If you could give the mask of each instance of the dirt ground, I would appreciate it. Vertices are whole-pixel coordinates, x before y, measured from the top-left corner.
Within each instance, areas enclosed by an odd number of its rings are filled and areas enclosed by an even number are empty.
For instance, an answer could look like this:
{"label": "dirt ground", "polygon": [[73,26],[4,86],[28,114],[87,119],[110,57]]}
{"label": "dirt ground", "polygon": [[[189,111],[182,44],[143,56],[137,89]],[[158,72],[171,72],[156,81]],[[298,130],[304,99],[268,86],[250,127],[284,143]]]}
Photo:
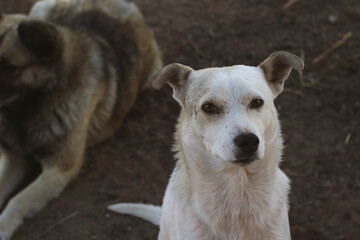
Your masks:
{"label": "dirt ground", "polygon": [[[163,53],[165,63],[178,62],[198,68],[239,64],[257,65],[273,51],[286,50],[305,57],[306,66],[302,76],[294,71],[287,83],[285,91],[276,102],[281,118],[286,146],[282,168],[292,181],[290,219],[292,237],[296,240],[353,240],[360,239],[360,126],[360,0],[335,0],[299,1],[286,10],[282,9],[287,0],[262,1],[258,0],[226,0],[222,1],[208,0],[135,0],[143,12],[149,25],[153,28]],[[88,150],[86,156],[86,163],[79,176],[58,199],[52,201],[44,211],[25,222],[14,236],[14,240],[58,240],[157,239],[158,228],[144,221],[127,216],[116,215],[105,209],[108,204],[119,202],[140,202],[160,204],[174,163],[170,149],[173,141],[172,136],[179,108],[171,96],[171,89],[167,87],[159,91],[145,91],[139,97],[137,103],[113,138]],[[6,13],[27,12],[33,1],[19,0],[0,0],[0,10]],[[313,63],[314,59],[344,37],[349,31],[353,35],[319,62]]]}

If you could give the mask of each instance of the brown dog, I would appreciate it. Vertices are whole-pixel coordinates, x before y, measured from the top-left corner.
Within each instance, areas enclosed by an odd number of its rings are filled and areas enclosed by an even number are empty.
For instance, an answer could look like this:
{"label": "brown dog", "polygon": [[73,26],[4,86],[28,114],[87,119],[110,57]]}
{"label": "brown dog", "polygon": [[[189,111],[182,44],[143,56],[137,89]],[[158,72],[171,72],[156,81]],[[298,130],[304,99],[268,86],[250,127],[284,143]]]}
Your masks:
{"label": "brown dog", "polygon": [[[134,103],[139,90],[145,86],[148,80],[162,65],[158,48],[152,33],[146,25],[141,14],[135,5],[121,0],[105,0],[101,1],[91,0],[45,0],[36,3],[28,16],[20,15],[2,15],[0,22],[0,144],[1,148],[0,175],[0,240],[9,239],[25,217],[33,215],[40,210],[53,198],[59,195],[66,186],[78,173],[83,161],[83,157],[86,146],[99,142],[113,133],[119,126],[127,113]],[[19,188],[27,176],[34,171],[34,165],[42,171],[33,182],[19,192]]]}

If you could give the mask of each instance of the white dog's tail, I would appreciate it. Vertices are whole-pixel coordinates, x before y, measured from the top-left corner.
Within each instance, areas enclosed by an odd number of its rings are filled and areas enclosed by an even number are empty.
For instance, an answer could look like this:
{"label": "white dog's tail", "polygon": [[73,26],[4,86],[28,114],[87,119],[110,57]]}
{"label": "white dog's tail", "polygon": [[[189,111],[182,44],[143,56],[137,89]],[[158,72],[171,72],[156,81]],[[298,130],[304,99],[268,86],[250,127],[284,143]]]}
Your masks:
{"label": "white dog's tail", "polygon": [[161,214],[161,208],[160,206],[156,206],[149,204],[124,203],[118,203],[120,204],[115,204],[108,206],[108,209],[115,212],[123,214],[127,214],[135,216],[141,218],[159,226],[160,222]]}

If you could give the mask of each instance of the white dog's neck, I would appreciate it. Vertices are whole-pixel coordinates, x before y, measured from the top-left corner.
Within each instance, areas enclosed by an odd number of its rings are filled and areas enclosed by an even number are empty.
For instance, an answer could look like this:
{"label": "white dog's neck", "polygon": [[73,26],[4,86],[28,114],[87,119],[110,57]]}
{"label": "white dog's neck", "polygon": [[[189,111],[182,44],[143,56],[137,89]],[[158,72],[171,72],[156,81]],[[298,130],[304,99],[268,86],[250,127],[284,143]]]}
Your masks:
{"label": "white dog's neck", "polygon": [[282,140],[279,128],[278,135],[273,142],[266,144],[265,155],[263,159],[257,160],[245,167],[218,159],[203,148],[202,144],[198,142],[198,138],[192,136],[193,132],[184,130],[180,125],[177,131],[183,131],[177,134],[180,153],[178,153],[179,159],[187,166],[190,185],[189,194],[190,203],[196,209],[196,213],[201,220],[214,234],[214,239],[241,239],[242,235],[248,236],[253,235],[255,239],[263,239],[258,237],[268,234],[269,239],[277,238],[266,228],[278,220],[280,211],[279,209],[286,204],[287,199],[275,199],[279,196],[286,196],[286,194],[277,194],[281,191],[287,191],[287,184],[279,189],[279,185],[274,182],[281,182],[279,178],[286,177],[278,167],[280,161],[282,149]]}

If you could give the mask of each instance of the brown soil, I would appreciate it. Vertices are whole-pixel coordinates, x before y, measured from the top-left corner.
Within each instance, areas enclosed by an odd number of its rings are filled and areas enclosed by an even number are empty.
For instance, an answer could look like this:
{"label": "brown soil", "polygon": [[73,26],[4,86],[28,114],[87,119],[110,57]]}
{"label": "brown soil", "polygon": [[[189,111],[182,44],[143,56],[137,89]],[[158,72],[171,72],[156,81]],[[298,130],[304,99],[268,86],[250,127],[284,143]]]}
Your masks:
{"label": "brown soil", "polygon": [[[306,67],[303,73],[303,85],[298,74],[294,71],[286,85],[287,89],[276,102],[281,117],[286,146],[282,168],[292,180],[290,219],[292,235],[295,240],[328,239],[335,240],[360,239],[360,82],[359,59],[360,49],[360,0],[339,1],[335,0],[299,1],[286,11],[282,10],[285,0],[262,1],[258,0],[235,1],[195,0],[135,0],[153,28],[163,53],[165,63],[180,62],[196,68],[230,65],[241,63],[251,65],[260,63],[270,52],[277,50],[287,50],[299,55],[304,52],[306,59]],[[141,94],[135,106],[114,138],[88,150],[86,156],[86,163],[78,178],[69,186],[59,198],[51,202],[47,208],[35,217],[26,221],[15,235],[13,240],[116,239],[156,239],[158,228],[144,221],[127,216],[117,215],[106,210],[106,205],[117,202],[143,202],[160,204],[174,163],[171,152],[172,136],[179,108],[171,96],[171,89],[167,87],[160,91],[146,91]],[[18,0],[0,0],[1,12],[26,12],[34,1]],[[343,37],[350,30],[353,34],[350,39],[318,63],[312,62],[315,58]],[[311,86],[304,86],[320,76],[319,82]]]}

